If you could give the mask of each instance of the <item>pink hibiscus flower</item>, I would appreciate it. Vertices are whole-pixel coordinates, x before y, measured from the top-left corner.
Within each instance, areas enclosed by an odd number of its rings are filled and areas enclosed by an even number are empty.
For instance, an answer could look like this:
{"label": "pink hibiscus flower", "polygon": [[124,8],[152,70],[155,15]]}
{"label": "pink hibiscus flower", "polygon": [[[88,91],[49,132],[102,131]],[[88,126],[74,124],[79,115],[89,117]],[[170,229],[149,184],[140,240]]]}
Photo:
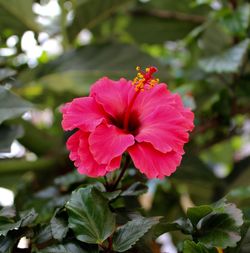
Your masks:
{"label": "pink hibiscus flower", "polygon": [[80,173],[93,177],[102,176],[111,171],[118,169],[120,166],[122,154],[126,152],[130,155],[136,168],[146,175],[149,178],[162,178],[173,173],[180,164],[184,152],[183,147],[188,140],[189,136],[188,132],[192,130],[194,126],[193,124],[194,116],[190,109],[184,107],[179,95],[170,93],[166,84],[162,83],[158,84],[159,79],[153,79],[153,73],[157,71],[155,67],[149,67],[145,72],[138,69],[139,73],[133,82],[123,78],[118,81],[111,80],[106,77],[102,78],[92,85],[89,97],[76,98],[72,102],[66,103],[62,109],[63,116],[62,125],[64,130],[78,129],[67,141],[67,147],[70,152],[69,156]]}

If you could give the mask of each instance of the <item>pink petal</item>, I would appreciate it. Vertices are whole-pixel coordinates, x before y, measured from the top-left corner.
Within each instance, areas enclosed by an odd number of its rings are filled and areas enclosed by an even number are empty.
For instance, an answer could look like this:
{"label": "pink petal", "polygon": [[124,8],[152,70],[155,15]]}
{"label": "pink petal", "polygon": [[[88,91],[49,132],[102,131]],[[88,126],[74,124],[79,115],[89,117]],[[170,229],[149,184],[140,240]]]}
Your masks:
{"label": "pink petal", "polygon": [[112,125],[108,125],[103,123],[96,128],[95,131],[90,134],[89,141],[91,153],[92,153],[96,161],[100,163],[101,164],[108,164],[116,157],[121,156],[123,152],[125,152],[128,147],[134,144],[134,139],[133,135],[129,134],[126,133],[116,127]]}
{"label": "pink petal", "polygon": [[183,116],[179,111],[174,108],[170,106],[166,107],[159,107],[154,111],[145,117],[140,120],[141,126],[135,138],[137,142],[149,142],[158,150],[164,153],[173,150],[181,154],[184,153],[183,149],[183,145],[188,141],[189,135],[187,132],[189,129],[186,123],[187,119],[183,117]]}
{"label": "pink petal", "polygon": [[149,178],[162,178],[165,176],[170,176],[176,169],[180,164],[182,157],[181,155],[173,151],[165,153],[159,152],[160,151],[154,149],[152,145],[148,143],[136,143],[136,144],[129,148],[128,151],[134,163],[135,167],[141,171],[143,173]]}
{"label": "pink petal", "polygon": [[185,120],[184,122],[183,120],[183,124],[185,124],[185,127],[190,131],[192,131],[194,127],[194,114],[189,108],[185,108],[183,104],[182,100],[179,94],[171,94],[171,96],[169,96],[169,100],[171,100],[171,105],[180,112],[183,116]]}
{"label": "pink petal", "polygon": [[184,107],[181,99],[179,95],[170,93],[167,88],[166,84],[162,83],[149,90],[139,93],[134,103],[131,115],[137,113],[140,125],[135,138],[137,142],[148,142],[152,144],[154,148],[164,153],[173,150],[183,155],[183,145],[188,141],[189,135],[187,132],[192,130],[194,126],[193,124],[194,116],[190,109]]}
{"label": "pink petal", "polygon": [[89,139],[89,133],[83,132],[82,131],[79,145],[78,154],[80,158],[80,163],[78,167],[78,172],[82,174],[85,174],[91,177],[95,177],[102,176],[106,174],[106,165],[102,164],[102,165],[97,163],[90,151],[89,148],[88,137]]}
{"label": "pink petal", "polygon": [[169,105],[168,98],[170,94],[170,93],[167,89],[167,85],[162,83],[157,85],[153,88],[149,90],[145,90],[144,92],[140,92],[137,97],[134,103],[132,111],[134,110],[139,112],[140,116],[143,118],[150,114],[160,106]]}
{"label": "pink petal", "polygon": [[100,104],[101,104],[105,111],[109,114],[114,118],[121,117],[124,113],[127,108],[127,107],[132,95],[136,92],[131,84],[131,81],[127,81],[126,79],[121,79],[117,81],[111,80],[109,78],[105,77],[97,81],[92,87],[90,92],[90,96],[94,97],[96,101]]}
{"label": "pink petal", "polygon": [[134,103],[134,105],[132,111],[136,111],[139,112],[140,118],[140,120],[142,120],[156,110],[157,110],[162,107],[167,107],[172,106],[172,108],[176,109],[179,113],[183,115],[183,120],[182,124],[184,124],[187,129],[187,130],[191,131],[193,129],[194,125],[193,126],[194,115],[189,108],[185,108],[183,105],[181,98],[178,94],[171,94],[167,88],[167,85],[163,83],[157,85],[153,88],[144,92],[140,92],[140,93]]}
{"label": "pink petal", "polygon": [[122,156],[118,156],[120,157],[115,157],[115,158],[111,160],[110,164],[106,167],[106,169],[108,172],[113,171],[119,168],[120,168],[120,167]]}
{"label": "pink petal", "polygon": [[93,131],[97,125],[99,125],[105,117],[105,113],[95,101],[92,97],[84,97],[82,98],[77,98],[72,101],[73,102],[68,103],[62,108],[63,118],[62,122],[62,126],[64,130],[72,130],[76,128],[80,128],[85,131]]}
{"label": "pink petal", "polygon": [[69,157],[72,161],[75,161],[75,164],[79,164],[80,162],[80,158],[78,154],[78,150],[80,141],[81,132],[79,131],[77,131],[77,132],[71,135],[68,139],[66,144],[67,148],[70,152]]}
{"label": "pink petal", "polygon": [[92,154],[89,149],[88,138],[89,138],[89,134],[90,133],[79,130],[70,137],[67,142],[67,147],[70,151],[70,159],[75,162],[74,163],[74,164],[77,168],[79,173],[87,175],[91,177],[97,177],[105,175],[107,172],[112,171],[120,167],[121,157],[117,157],[112,160],[109,165],[105,164],[100,164],[96,162]]}

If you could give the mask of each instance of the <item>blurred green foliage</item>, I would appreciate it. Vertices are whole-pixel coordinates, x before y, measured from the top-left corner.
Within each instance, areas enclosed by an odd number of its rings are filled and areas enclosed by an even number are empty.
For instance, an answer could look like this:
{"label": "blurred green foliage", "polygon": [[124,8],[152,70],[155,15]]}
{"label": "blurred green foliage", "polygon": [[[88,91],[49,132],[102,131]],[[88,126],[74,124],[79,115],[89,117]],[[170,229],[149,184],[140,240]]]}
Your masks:
{"label": "blurred green foliage", "polygon": [[[11,143],[16,139],[25,147],[25,154],[20,157],[8,158],[2,153],[0,160],[0,186],[12,189],[16,195],[16,205],[18,212],[33,208],[30,215],[19,213],[9,218],[8,227],[2,228],[4,239],[0,236],[0,252],[13,252],[6,249],[15,248],[19,239],[24,235],[29,237],[31,232],[35,234],[34,245],[38,245],[35,252],[97,252],[96,248],[72,240],[53,247],[54,242],[60,242],[68,232],[63,225],[65,210],[60,209],[69,198],[71,191],[81,184],[95,183],[95,180],[82,177],[75,173],[57,178],[62,174],[70,172],[75,169],[66,156],[65,141],[68,135],[63,132],[60,125],[61,117],[59,109],[62,104],[77,96],[87,95],[91,84],[104,75],[116,79],[121,77],[134,78],[136,65],[144,67],[155,64],[159,70],[158,75],[161,81],[168,83],[170,90],[181,94],[187,106],[191,106],[195,113],[195,130],[191,135],[190,142],[185,148],[186,154],[180,167],[174,175],[162,181],[148,181],[139,174],[133,176],[150,187],[145,201],[141,197],[139,203],[136,196],[144,192],[142,185],[133,186],[129,176],[125,178],[126,185],[133,188],[122,193],[123,199],[112,202],[113,208],[121,211],[117,218],[130,220],[122,214],[121,206],[130,208],[146,206],[143,215],[166,216],[167,223],[186,215],[187,208],[193,205],[206,205],[218,200],[225,196],[243,210],[245,223],[240,232],[242,237],[236,248],[224,250],[227,252],[249,253],[250,236],[249,224],[250,210],[249,178],[250,174],[250,118],[250,81],[249,44],[250,4],[248,0],[150,0],[146,1],[132,0],[0,0],[0,152],[6,152],[10,150]],[[203,240],[187,241],[179,247],[184,252],[209,252],[201,242],[210,240],[211,230]],[[36,44],[30,56],[25,48],[27,31],[31,31],[32,37]],[[174,232],[172,235],[175,245],[187,238],[183,234]],[[53,54],[44,45],[50,41],[56,42],[58,52]],[[52,2],[57,3],[57,12],[54,4],[49,10],[52,14],[37,11]],[[225,244],[217,244],[212,246],[231,246],[238,242],[229,238]],[[136,250],[127,252],[140,252],[143,243],[140,239]],[[38,225],[32,231],[29,227],[35,218]],[[156,252],[157,245],[151,245],[148,252]],[[20,117],[25,112],[30,112],[24,120]],[[54,233],[57,229],[52,226],[60,226],[59,233]],[[154,220],[148,219],[148,223],[154,225]],[[11,229],[19,226],[18,232]],[[26,215],[31,217],[27,222]],[[5,223],[0,220],[0,226]],[[128,244],[123,247],[129,249]]]}

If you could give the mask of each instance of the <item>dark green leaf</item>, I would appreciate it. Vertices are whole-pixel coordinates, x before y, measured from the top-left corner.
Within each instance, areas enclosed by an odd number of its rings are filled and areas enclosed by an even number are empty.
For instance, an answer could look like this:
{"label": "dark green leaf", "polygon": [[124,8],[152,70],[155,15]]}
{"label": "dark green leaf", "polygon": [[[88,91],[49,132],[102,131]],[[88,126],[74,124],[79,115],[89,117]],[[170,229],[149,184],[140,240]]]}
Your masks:
{"label": "dark green leaf", "polygon": [[250,186],[243,186],[232,190],[227,194],[227,198],[230,199],[240,200],[245,199],[249,199],[250,197]]}
{"label": "dark green leaf", "polygon": [[14,218],[16,215],[16,210],[12,207],[6,206],[8,207],[3,207],[0,211],[0,217],[10,218]]}
{"label": "dark green leaf", "polygon": [[107,199],[110,201],[115,199],[120,195],[121,191],[119,190],[115,190],[117,191],[109,192],[102,192],[102,195]]}
{"label": "dark green leaf", "polygon": [[22,114],[30,109],[31,109],[31,104],[23,100],[8,90],[1,86],[0,87],[0,125],[4,120],[8,119],[13,118]]}
{"label": "dark green leaf", "polygon": [[48,154],[55,153],[59,146],[62,146],[62,141],[60,136],[51,135],[48,131],[47,129],[41,129],[30,122],[29,122],[25,120],[20,120],[21,124],[24,129],[24,134],[19,140],[20,143],[32,152],[33,152],[39,156],[43,156]]}
{"label": "dark green leaf", "polygon": [[209,8],[203,7],[194,8],[190,5],[190,1],[186,0],[180,1],[182,2],[176,1],[174,2],[170,0],[161,1],[159,0],[155,0],[153,1],[148,1],[142,4],[138,4],[138,8],[133,11],[132,12],[129,24],[127,30],[131,37],[135,40],[140,43],[163,43],[168,40],[170,41],[183,39],[184,37],[196,27],[200,25],[205,21],[205,17],[207,12]]}
{"label": "dark green leaf", "polygon": [[63,189],[67,189],[72,185],[76,183],[78,183],[83,182],[86,177],[85,175],[79,174],[77,170],[73,170],[75,171],[69,173],[65,175],[60,176],[56,178],[55,177],[54,183],[59,186],[63,188]]}
{"label": "dark green leaf", "polygon": [[63,244],[51,246],[37,252],[38,253],[97,253],[99,252],[97,248],[98,247],[91,247],[91,246],[87,249],[86,250],[81,248],[78,244],[74,243],[65,243],[67,244]]}
{"label": "dark green leaf", "polygon": [[242,213],[235,205],[230,203],[226,203],[222,201],[215,205],[212,212],[207,215],[198,222],[197,227],[198,233],[197,231],[198,240],[208,247],[219,247],[223,248],[230,247],[235,247],[237,243],[241,238],[240,231],[240,227],[243,223]]}
{"label": "dark green leaf", "polygon": [[246,220],[241,228],[241,241],[237,243],[237,247],[233,248],[227,249],[226,253],[248,253],[250,249],[250,221],[248,220],[247,222]]}
{"label": "dark green leaf", "polygon": [[180,218],[177,220],[172,222],[168,222],[160,221],[162,222],[158,225],[157,226],[155,232],[156,236],[159,236],[165,233],[173,231],[181,231],[185,234],[192,234],[193,230],[193,227],[189,219]]}
{"label": "dark green leaf", "polygon": [[[204,25],[205,26],[197,27],[198,31],[194,32],[194,35],[198,36],[200,42],[202,46],[202,54],[204,58],[210,57],[212,55],[219,55],[219,54],[232,45],[232,38],[225,32],[225,28],[222,26],[217,22],[209,22]],[[197,40],[194,42],[197,43]],[[198,35],[195,34],[198,33]]]}
{"label": "dark green leaf", "polygon": [[20,214],[21,222],[21,227],[24,227],[34,222],[37,217],[38,217],[38,213],[35,213],[37,212],[33,209],[25,211],[24,211]]}
{"label": "dark green leaf", "polygon": [[135,47],[130,45],[112,44],[104,44],[102,45],[91,45],[80,48],[64,54],[56,60],[37,68],[33,70],[33,76],[30,72],[24,72],[20,77],[23,82],[33,84],[35,79],[40,84],[49,89],[56,92],[69,92],[80,95],[88,93],[90,85],[105,75],[113,79],[120,79],[122,76],[128,79],[134,77],[136,73],[135,66],[146,66],[153,65],[159,67],[159,78],[163,79],[166,75],[161,63],[154,58],[140,51]]}
{"label": "dark green leaf", "polygon": [[129,188],[122,192],[121,196],[138,196],[142,194],[147,192],[148,187],[144,184],[140,182],[136,182],[132,184]]}
{"label": "dark green leaf", "polygon": [[53,218],[52,218],[50,222],[51,226],[52,236],[53,234],[54,239],[61,241],[66,235],[68,231],[68,224],[66,219],[67,218],[63,216],[63,213],[60,213],[60,210],[56,212]]}
{"label": "dark green leaf", "polygon": [[85,188],[81,188],[73,192],[71,197],[69,201],[66,205],[67,210],[69,215],[69,227],[72,228],[78,240],[88,243],[101,243],[110,236],[113,232],[115,228],[115,218],[109,209],[108,205],[108,201],[103,197],[101,193],[97,191],[94,187],[89,187]]}
{"label": "dark green leaf", "polygon": [[6,235],[8,236],[0,236],[0,252],[3,253],[10,253],[14,252],[12,250],[16,243],[17,243],[18,239],[18,237],[15,237],[11,235]]}
{"label": "dark green leaf", "polygon": [[21,224],[21,220],[20,220],[16,222],[13,221],[9,219],[0,218],[0,236],[6,236],[9,231],[15,230],[19,229],[19,228]]}
{"label": "dark green leaf", "polygon": [[[202,161],[201,159],[194,155],[189,151],[186,156],[184,156],[179,170],[178,170],[173,174],[172,179],[177,184],[182,184],[186,185],[189,194],[192,200],[196,203],[210,203],[213,192],[214,187],[218,186],[218,180],[212,171],[207,164]],[[175,220],[178,217],[174,217]]]}
{"label": "dark green leaf", "polygon": [[115,199],[120,195],[121,191],[122,190],[118,190],[111,192],[107,192],[105,187],[102,183],[98,182],[93,185],[98,191],[102,193],[102,194],[106,199],[110,201]]}
{"label": "dark green leaf", "polygon": [[213,208],[207,205],[202,205],[204,206],[199,206],[191,208],[188,208],[187,212],[187,216],[190,220],[192,223],[195,227],[200,220],[201,219],[213,211]]}
{"label": "dark green leaf", "polygon": [[4,81],[3,80],[8,78],[16,74],[16,71],[8,68],[3,68],[5,69],[0,69],[0,82]]}
{"label": "dark green leaf", "polygon": [[5,217],[0,217],[0,236],[6,236],[9,231],[20,229],[18,228],[21,226],[22,222],[22,220],[18,220],[16,223],[13,219],[9,219]]}
{"label": "dark green leaf", "polygon": [[35,16],[33,12],[32,11],[32,7],[33,1],[31,0],[9,0],[8,2],[4,0],[0,0],[0,26],[1,30],[8,28],[16,30],[15,31],[15,33],[20,34],[25,31],[28,30],[39,31],[39,27],[38,26],[35,22]]}
{"label": "dark green leaf", "polygon": [[208,249],[203,245],[201,243],[197,243],[196,245],[196,243],[192,241],[187,240],[184,242],[183,253],[217,253],[217,250],[215,249]]}
{"label": "dark green leaf", "polygon": [[202,60],[200,62],[200,66],[205,72],[212,73],[212,72],[219,73],[237,73],[242,65],[243,63],[244,58],[247,52],[249,44],[249,40],[247,39],[218,55],[213,56]]}
{"label": "dark green leaf", "polygon": [[35,237],[34,240],[37,244],[42,244],[53,239],[51,228],[51,225],[46,225],[48,226],[41,227]]}
{"label": "dark green leaf", "polygon": [[241,5],[235,10],[228,8],[229,9],[224,9],[223,8],[221,12],[218,12],[219,18],[220,23],[228,29],[232,35],[237,36],[243,36],[246,34],[248,26],[249,26],[250,14],[250,7],[249,2],[245,4]]}
{"label": "dark green leaf", "polygon": [[118,228],[114,234],[113,239],[113,249],[114,251],[123,252],[131,248],[148,230],[158,223],[160,218],[158,217],[144,218],[146,217],[137,217],[124,225]]}
{"label": "dark green leaf", "polygon": [[10,148],[13,141],[17,138],[21,137],[23,134],[23,129],[20,125],[16,126],[13,125],[11,126],[0,125],[0,153],[3,152],[10,152]]}
{"label": "dark green leaf", "polygon": [[26,211],[22,213],[21,212],[20,219],[17,221],[12,220],[14,219],[9,219],[5,217],[0,217],[0,236],[6,236],[9,231],[17,230],[21,227],[24,227],[28,225],[33,222],[36,218],[37,217],[37,213],[33,210],[29,210],[31,211]]}
{"label": "dark green leaf", "polygon": [[52,186],[50,186],[46,188],[41,190],[42,191],[39,191],[34,194],[35,198],[43,199],[47,199],[55,197],[58,197],[59,195],[59,191],[56,187]]}
{"label": "dark green leaf", "polygon": [[99,0],[88,0],[82,1],[78,0],[76,5],[75,6],[75,12],[74,19],[68,30],[70,37],[73,38],[83,29],[91,29],[102,22],[119,9],[130,2],[132,1],[130,0],[105,0],[107,1]]}
{"label": "dark green leaf", "polygon": [[171,19],[167,19],[155,17],[148,15],[143,14],[139,15],[135,14],[130,23],[128,27],[128,31],[131,37],[136,41],[140,43],[162,43],[169,40],[170,41],[183,39],[190,32],[198,25],[191,22],[184,22],[179,20]]}

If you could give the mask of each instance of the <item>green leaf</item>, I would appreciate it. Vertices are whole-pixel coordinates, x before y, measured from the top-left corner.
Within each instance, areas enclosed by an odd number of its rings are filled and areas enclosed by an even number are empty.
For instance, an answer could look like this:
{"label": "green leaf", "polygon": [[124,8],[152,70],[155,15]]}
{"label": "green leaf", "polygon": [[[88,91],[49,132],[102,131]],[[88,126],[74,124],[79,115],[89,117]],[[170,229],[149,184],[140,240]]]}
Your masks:
{"label": "green leaf", "polygon": [[131,248],[148,230],[158,223],[160,218],[158,217],[144,218],[146,217],[137,217],[124,225],[118,228],[114,234],[113,239],[113,249],[114,251],[123,252]]}
{"label": "green leaf", "polygon": [[68,224],[66,218],[65,216],[64,218],[62,211],[60,214],[60,208],[58,212],[57,210],[55,214],[52,218],[50,222],[52,235],[54,239],[61,241],[66,235],[68,231]]}
{"label": "green leaf", "polygon": [[243,215],[240,209],[236,208],[234,204],[230,203],[226,203],[223,201],[218,203],[213,207],[213,211],[204,217],[198,222],[197,227],[197,236],[198,240],[208,247],[219,247],[223,248],[230,247],[235,247],[237,243],[241,238],[240,232],[240,228],[243,223]]}
{"label": "green leaf", "polygon": [[70,188],[71,185],[78,183],[83,182],[86,177],[85,175],[79,174],[77,170],[74,170],[74,171],[58,177],[54,179],[54,183],[59,186],[66,190]]}
{"label": "green leaf", "polygon": [[201,243],[197,243],[197,245],[195,242],[188,240],[187,239],[184,243],[183,249],[183,253],[217,253],[217,250],[215,249],[208,249],[203,245]]}
{"label": "green leaf", "polygon": [[98,192],[95,188],[90,186],[86,188],[81,188],[73,192],[71,197],[66,206],[69,216],[69,226],[74,232],[78,240],[88,243],[98,244],[101,243],[110,236],[113,232],[115,228],[115,218],[113,213],[109,209],[108,204],[108,200],[105,199],[100,192]]}
{"label": "green leaf", "polygon": [[63,143],[61,139],[61,136],[56,136],[49,133],[48,129],[41,129],[30,122],[23,120],[19,120],[24,130],[24,134],[20,139],[19,137],[19,142],[29,150],[33,152],[39,156],[45,156],[52,153],[55,154],[56,150],[60,152],[58,148],[58,147],[63,145]]}
{"label": "green leaf", "polygon": [[124,191],[122,192],[121,196],[138,196],[142,194],[147,192],[148,188],[146,185],[140,182],[136,182],[134,183]]}
{"label": "green leaf", "polygon": [[232,43],[232,39],[230,35],[226,32],[224,27],[217,22],[213,21],[207,23],[202,26],[198,27],[198,31],[196,31],[196,35],[194,31],[194,36],[197,37],[194,43],[197,43],[198,38],[200,42],[202,46],[202,52],[203,58],[207,58],[218,54],[218,55],[222,52],[227,48],[231,47]]}
{"label": "green leaf", "polygon": [[16,71],[8,68],[3,68],[5,69],[0,69],[0,82],[1,82],[6,79],[16,74]]}
{"label": "green leaf", "polygon": [[130,23],[127,29],[129,34],[136,42],[141,43],[148,43],[152,44],[159,43],[163,43],[166,41],[173,41],[182,39],[190,33],[197,25],[197,24],[190,22],[185,22],[173,19],[168,19],[153,17],[149,15],[137,15],[135,14]]}
{"label": "green leaf", "polygon": [[19,239],[18,237],[15,237],[11,235],[6,235],[8,236],[0,236],[0,252],[3,253],[11,253],[14,251],[12,250],[15,245]]}
{"label": "green leaf", "polygon": [[102,192],[102,195],[107,199],[110,201],[115,199],[120,195],[121,191],[119,190],[115,190],[117,191],[109,192]]}
{"label": "green leaf", "polygon": [[32,6],[33,2],[32,0],[11,0],[7,1],[3,0],[0,0],[0,29],[2,30],[8,28],[15,30],[15,35],[16,33],[20,34],[25,31],[28,30],[32,30],[38,32],[39,28],[38,24],[35,23],[35,16],[32,10]]}
{"label": "green leaf", "polygon": [[32,209],[33,210],[26,211],[22,213],[21,212],[20,219],[17,221],[12,220],[14,219],[9,219],[5,217],[0,217],[0,236],[6,236],[9,231],[17,230],[21,227],[24,227],[28,225],[33,222],[36,218],[38,214]]}
{"label": "green leaf", "polygon": [[48,226],[41,227],[35,237],[34,240],[37,244],[42,244],[53,239],[51,228],[51,225],[46,225]]}
{"label": "green leaf", "polygon": [[16,211],[13,207],[5,206],[7,207],[3,207],[0,211],[0,217],[10,218],[14,218],[16,215]]}
{"label": "green leaf", "polygon": [[237,247],[228,249],[227,250],[226,252],[229,253],[246,253],[250,252],[250,222],[248,219],[247,222],[246,220],[241,228],[241,241],[237,243]]}
{"label": "green leaf", "polygon": [[30,109],[31,109],[31,104],[25,101],[8,90],[1,86],[0,87],[0,125],[4,120],[8,119],[13,118],[22,114]]}
{"label": "green leaf", "polygon": [[133,0],[105,0],[107,1],[99,0],[84,0],[86,1],[77,0],[75,7],[75,13],[73,21],[68,30],[71,39],[72,39],[83,29],[92,29],[113,14]]}
{"label": "green leaf", "polygon": [[[192,200],[196,203],[205,203],[210,201],[213,194],[213,189],[218,185],[219,181],[211,170],[206,163],[205,163],[198,157],[193,155],[191,151],[187,151],[187,155],[183,157],[183,159],[179,169],[173,174],[172,179],[176,184],[180,184],[188,189],[188,192]],[[176,216],[173,218],[176,219]]]}
{"label": "green leaf", "polygon": [[168,40],[171,41],[183,39],[190,32],[196,27],[200,25],[205,21],[205,17],[207,12],[209,8],[203,6],[203,7],[192,8],[189,0],[176,1],[174,2],[170,0],[160,1],[162,0],[155,0],[153,1],[148,1],[145,3],[140,3],[136,9],[131,13],[130,21],[126,30],[129,34],[136,42],[143,43],[163,43]]}
{"label": "green leaf", "polygon": [[70,243],[72,242],[58,245],[54,245],[46,248],[42,250],[40,250],[36,253],[97,253],[99,252],[97,248],[98,247],[93,246],[89,246],[86,250],[82,248],[77,244],[75,243]]}
{"label": "green leaf", "polygon": [[244,58],[247,52],[249,44],[249,39],[247,39],[218,55],[213,56],[202,60],[201,59],[199,63],[201,68],[206,72],[211,73],[215,72],[216,73],[237,73],[242,65],[243,63]]}
{"label": "green leaf", "polygon": [[34,222],[37,217],[38,217],[38,213],[35,213],[37,212],[33,209],[24,211],[20,214],[21,222],[21,227],[24,227]]}
{"label": "green leaf", "polygon": [[130,45],[120,44],[112,44],[93,45],[85,46],[64,54],[55,60],[47,64],[41,66],[31,71],[25,72],[19,77],[24,84],[30,82],[29,85],[39,84],[54,92],[61,93],[70,92],[77,95],[88,94],[90,85],[95,82],[100,78],[104,76],[117,80],[123,77],[130,79],[136,75],[135,66],[146,66],[153,65],[159,68],[159,74],[158,76],[161,80],[166,78],[166,73],[163,68],[163,65],[156,59],[142,52],[135,47]]}
{"label": "green leaf", "polygon": [[246,199],[250,199],[250,186],[241,186],[243,187],[239,187],[230,191],[227,195],[227,199],[242,200]]}
{"label": "green leaf", "polygon": [[181,231],[185,234],[192,234],[193,230],[193,227],[189,219],[180,218],[172,222],[169,222],[162,220],[160,224],[157,225],[155,230],[155,234],[157,237],[165,233],[175,231]]}
{"label": "green leaf", "polygon": [[0,236],[6,236],[9,231],[15,230],[19,229],[19,228],[21,224],[21,220],[20,220],[16,222],[13,221],[9,219],[4,218],[0,218]]}
{"label": "green leaf", "polygon": [[242,36],[246,35],[248,26],[249,26],[250,16],[250,7],[249,3],[245,3],[247,4],[239,5],[239,7],[235,10],[234,10],[230,8],[226,9],[224,7],[222,10],[218,12],[219,18],[220,23],[229,30],[232,35],[237,36]]}
{"label": "green leaf", "polygon": [[213,210],[213,208],[207,205],[203,205],[196,207],[188,208],[187,212],[187,216],[190,220],[195,227],[199,221],[205,216],[212,212]]}
{"label": "green leaf", "polygon": [[0,153],[3,152],[10,152],[10,149],[11,145],[15,139],[21,137],[23,134],[23,128],[19,125],[14,125],[10,126],[0,125]]}

